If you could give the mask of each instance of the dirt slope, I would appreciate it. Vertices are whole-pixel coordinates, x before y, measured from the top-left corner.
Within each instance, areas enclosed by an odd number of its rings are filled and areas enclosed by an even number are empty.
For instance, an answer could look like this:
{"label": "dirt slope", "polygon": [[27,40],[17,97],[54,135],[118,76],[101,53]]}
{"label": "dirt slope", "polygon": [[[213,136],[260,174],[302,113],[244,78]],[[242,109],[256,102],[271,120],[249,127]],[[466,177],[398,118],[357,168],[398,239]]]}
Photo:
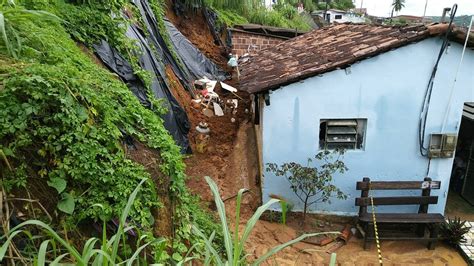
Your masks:
{"label": "dirt slope", "polygon": [[221,67],[225,69],[227,68],[227,56],[224,48],[219,46],[214,43],[212,35],[201,11],[197,10],[194,12],[190,12],[183,16],[178,16],[174,13],[173,8],[172,0],[166,0],[166,16],[179,30],[186,37],[205,55]]}

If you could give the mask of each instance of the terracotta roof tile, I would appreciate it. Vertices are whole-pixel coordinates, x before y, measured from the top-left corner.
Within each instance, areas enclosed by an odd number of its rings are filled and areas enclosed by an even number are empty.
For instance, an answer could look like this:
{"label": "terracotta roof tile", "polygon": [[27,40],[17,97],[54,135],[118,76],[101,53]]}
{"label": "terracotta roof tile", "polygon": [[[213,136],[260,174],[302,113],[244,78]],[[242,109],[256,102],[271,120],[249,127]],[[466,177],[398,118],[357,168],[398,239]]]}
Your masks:
{"label": "terracotta roof tile", "polygon": [[443,32],[439,25],[432,29],[424,25],[404,26],[382,26],[359,24],[339,24],[329,27],[321,28],[281,43],[271,48],[262,50],[254,57],[240,67],[241,73],[240,88],[251,93],[255,93],[277,88],[290,83],[349,65],[361,60],[390,50]]}

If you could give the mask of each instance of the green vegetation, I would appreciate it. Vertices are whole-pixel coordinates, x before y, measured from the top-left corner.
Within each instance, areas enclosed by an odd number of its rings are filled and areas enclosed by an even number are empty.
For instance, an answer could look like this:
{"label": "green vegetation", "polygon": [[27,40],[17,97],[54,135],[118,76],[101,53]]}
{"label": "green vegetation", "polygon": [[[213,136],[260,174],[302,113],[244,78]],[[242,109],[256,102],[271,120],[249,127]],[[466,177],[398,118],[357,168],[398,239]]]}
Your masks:
{"label": "green vegetation", "polygon": [[[268,9],[263,5],[263,1],[241,0],[181,0],[190,9],[194,9],[205,6],[210,8],[217,12],[221,23],[231,26],[238,24],[252,23],[271,26],[286,28],[296,29],[304,31],[311,30],[313,22],[309,13],[315,10],[324,10],[328,8],[347,10],[355,7],[352,0],[335,0],[329,1],[307,0],[280,0],[273,5],[272,9]],[[305,12],[298,14],[297,7],[299,3],[303,3]]]}
{"label": "green vegetation", "polygon": [[235,12],[231,10],[225,10],[223,9],[219,10],[215,9],[215,11],[218,15],[220,22],[226,25],[231,26],[241,24],[245,24],[249,23],[247,18],[241,16]]}
{"label": "green vegetation", "polygon": [[330,198],[334,195],[339,199],[346,199],[347,197],[341,190],[331,183],[333,179],[333,174],[337,173],[343,173],[348,170],[341,158],[344,153],[342,150],[336,150],[332,152],[325,150],[318,153],[315,157],[316,161],[322,163],[316,167],[310,166],[314,159],[308,158],[306,167],[296,162],[284,163],[280,166],[274,163],[267,164],[267,171],[273,173],[277,176],[283,176],[288,180],[291,189],[304,205],[303,216],[303,222],[305,219],[308,208],[312,205],[323,202],[330,202]]}
{"label": "green vegetation", "polygon": [[276,6],[273,10],[268,10],[264,8],[257,8],[247,16],[250,23],[260,24],[265,25],[278,27],[295,29],[303,31],[307,31],[311,30],[311,17],[308,15],[302,15],[297,13],[296,8],[288,5],[283,5],[279,10]]}
{"label": "green vegetation", "polygon": [[352,0],[331,0],[327,1],[321,0],[313,0],[314,6],[315,4],[315,9],[321,10],[325,10],[326,8],[331,9],[348,10],[354,8],[355,8],[355,6]]}
{"label": "green vegetation", "polygon": [[[147,262],[147,257],[144,251],[148,246],[153,247],[153,257],[157,262],[161,261],[165,254],[166,240],[163,238],[156,238],[144,235],[137,242],[137,247],[125,257],[121,257],[119,250],[127,249],[126,242],[127,232],[137,228],[130,227],[126,227],[126,221],[133,204],[142,185],[147,179],[143,179],[131,194],[121,214],[117,232],[108,239],[107,232],[106,220],[103,221],[102,234],[102,239],[95,237],[89,238],[82,246],[82,253],[66,239],[60,236],[53,228],[41,221],[37,220],[29,220],[20,224],[12,229],[9,234],[0,238],[4,242],[0,249],[0,261],[6,260],[5,255],[8,248],[16,236],[26,235],[30,241],[35,242],[32,246],[35,250],[33,258],[21,258],[24,260],[35,261],[37,265],[45,265],[46,261],[50,265],[62,265],[66,262],[81,266],[90,265],[116,265],[120,262],[130,266],[136,261],[142,264]],[[38,235],[34,236],[27,228],[33,226],[35,226],[43,231],[48,237],[43,241],[44,236]],[[96,204],[96,207],[103,208],[103,205]],[[51,246],[52,251],[48,251],[48,246]],[[39,246],[39,250],[35,248]]]}
{"label": "green vegetation", "polygon": [[[148,84],[151,76],[138,66],[137,50],[133,42],[125,38],[124,31],[128,21],[119,15],[119,10],[131,8],[126,0],[104,1],[77,1],[75,5],[60,1],[47,2],[32,0],[15,3],[11,1],[0,5],[0,147],[1,165],[0,170],[1,184],[8,192],[23,193],[29,188],[38,186],[46,189],[45,194],[51,195],[49,200],[57,202],[59,217],[54,222],[53,227],[73,229],[80,223],[107,220],[118,217],[127,204],[127,197],[142,179],[147,178],[130,208],[128,223],[136,225],[141,234],[151,235],[156,217],[152,213],[160,213],[160,209],[165,208],[158,198],[167,196],[172,202],[172,207],[175,235],[172,242],[166,241],[174,250],[173,258],[178,259],[187,252],[189,247],[203,241],[191,232],[191,223],[196,224],[206,232],[219,231],[218,227],[185,187],[184,165],[180,150],[164,127],[160,116],[166,111],[160,102],[152,98],[153,106],[151,110],[142,106],[126,85],[86,55],[71,37],[86,44],[92,44],[101,39],[106,39],[131,61],[136,73]],[[122,142],[125,137],[130,137],[148,147],[159,151],[159,172],[163,175],[151,177],[143,166],[127,157]],[[163,183],[170,184],[165,195],[158,195],[155,187]],[[217,233],[215,242],[219,242],[220,237]],[[198,245],[196,253],[203,249]]]}
{"label": "green vegetation", "polygon": [[456,248],[459,244],[467,242],[464,236],[464,235],[468,233],[469,232],[471,228],[470,227],[466,225],[466,221],[462,221],[460,217],[455,217],[454,219],[448,218],[448,219],[445,223],[441,225],[441,235],[443,240],[448,244]]}
{"label": "green vegetation", "polygon": [[268,9],[263,6],[263,1],[241,0],[182,0],[188,8],[192,9],[205,6],[211,8],[217,12],[222,23],[231,26],[238,24],[251,23],[259,24],[278,27],[289,28],[301,30],[311,30],[312,18],[306,13],[302,14],[298,14],[296,7],[298,1],[292,1],[280,0],[272,9]]}
{"label": "green vegetation", "polygon": [[[28,240],[37,243],[32,247],[36,250],[32,253],[32,258],[20,258],[24,261],[34,261],[36,265],[62,265],[66,263],[73,263],[80,266],[89,265],[115,265],[120,264],[133,265],[136,261],[138,265],[147,265],[150,261],[155,265],[162,262],[165,255],[166,242],[164,238],[157,239],[146,235],[141,236],[133,249],[127,246],[128,241],[127,233],[137,228],[127,226],[127,218],[141,187],[147,180],[143,179],[129,197],[127,203],[120,216],[120,220],[117,232],[108,239],[106,229],[106,222],[103,221],[102,238],[93,237],[84,241],[81,252],[66,239],[62,237],[50,226],[39,220],[29,220],[14,227],[9,234],[0,237],[4,244],[0,248],[0,261],[6,259],[5,255],[14,238],[23,234],[28,237]],[[239,236],[240,206],[244,189],[240,190],[237,198],[236,221],[235,231],[232,235],[228,226],[224,203],[221,199],[217,186],[211,178],[205,177],[212,191],[221,221],[225,244],[225,256],[214,248],[213,241],[216,235],[215,231],[207,237],[196,224],[192,226],[193,232],[203,239],[206,256],[200,261],[205,265],[231,265],[235,266],[248,265],[246,258],[243,253],[245,244],[252,230],[262,213],[279,200],[273,199],[259,208],[247,223],[242,236]],[[304,234],[293,240],[275,247],[253,262],[252,265],[259,265],[270,257],[283,249],[308,237],[331,234],[341,234],[338,232]],[[189,256],[190,252],[185,257],[177,261],[177,265],[182,265],[198,258]],[[37,228],[41,229],[48,237],[40,235],[33,235],[32,231]],[[336,254],[332,253],[329,266],[336,266]],[[152,258],[146,255],[146,247],[152,247]],[[129,250],[122,255],[119,250]],[[189,252],[199,245],[195,244]],[[103,207],[97,203],[96,207]],[[49,244],[52,250],[48,251]]]}

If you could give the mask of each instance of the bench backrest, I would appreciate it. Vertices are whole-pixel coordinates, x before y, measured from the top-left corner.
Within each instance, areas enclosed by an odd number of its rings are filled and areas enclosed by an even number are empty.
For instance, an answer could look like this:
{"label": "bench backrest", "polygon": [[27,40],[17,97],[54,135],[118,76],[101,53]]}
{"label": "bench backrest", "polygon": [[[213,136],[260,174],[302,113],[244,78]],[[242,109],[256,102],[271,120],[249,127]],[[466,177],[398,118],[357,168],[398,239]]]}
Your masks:
{"label": "bench backrest", "polygon": [[361,191],[361,197],[355,199],[355,205],[360,207],[359,214],[366,213],[367,211],[367,206],[371,206],[371,200],[369,196],[369,190],[421,190],[421,196],[410,196],[388,197],[373,197],[373,201],[374,205],[420,205],[418,213],[427,213],[429,204],[437,204],[438,200],[438,196],[430,196],[431,189],[440,189],[441,183],[440,181],[432,181],[431,178],[426,178],[422,181],[377,181],[371,182],[367,176],[362,182],[357,182],[356,189]]}

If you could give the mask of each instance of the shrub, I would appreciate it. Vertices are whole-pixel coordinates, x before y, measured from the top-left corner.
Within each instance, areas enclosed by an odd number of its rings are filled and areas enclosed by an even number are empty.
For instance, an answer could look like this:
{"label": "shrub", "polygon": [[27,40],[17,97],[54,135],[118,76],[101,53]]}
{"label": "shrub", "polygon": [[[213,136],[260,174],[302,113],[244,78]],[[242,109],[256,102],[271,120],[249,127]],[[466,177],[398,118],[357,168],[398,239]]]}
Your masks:
{"label": "shrub", "polygon": [[[343,150],[336,150],[332,152],[326,150],[318,153],[315,157],[316,160],[324,163],[318,167],[314,167],[310,166],[313,160],[308,158],[307,166],[302,166],[301,164],[293,162],[289,163],[285,163],[280,166],[276,164],[272,163],[267,164],[267,171],[273,173],[277,176],[284,176],[290,184],[290,188],[295,194],[304,204],[303,217],[304,222],[308,207],[314,204],[322,202],[329,202],[334,193],[338,199],[346,199],[347,197],[344,193],[331,183],[333,178],[333,174],[337,172],[343,173],[348,169],[340,158],[343,154]],[[337,155],[337,159],[333,160],[333,155]]]}
{"label": "shrub", "polygon": [[456,247],[460,244],[466,242],[464,235],[470,231],[470,227],[465,226],[466,221],[461,221],[460,217],[456,217],[453,219],[448,218],[448,221],[447,221],[441,225],[441,235],[444,241],[448,244],[454,247]]}

